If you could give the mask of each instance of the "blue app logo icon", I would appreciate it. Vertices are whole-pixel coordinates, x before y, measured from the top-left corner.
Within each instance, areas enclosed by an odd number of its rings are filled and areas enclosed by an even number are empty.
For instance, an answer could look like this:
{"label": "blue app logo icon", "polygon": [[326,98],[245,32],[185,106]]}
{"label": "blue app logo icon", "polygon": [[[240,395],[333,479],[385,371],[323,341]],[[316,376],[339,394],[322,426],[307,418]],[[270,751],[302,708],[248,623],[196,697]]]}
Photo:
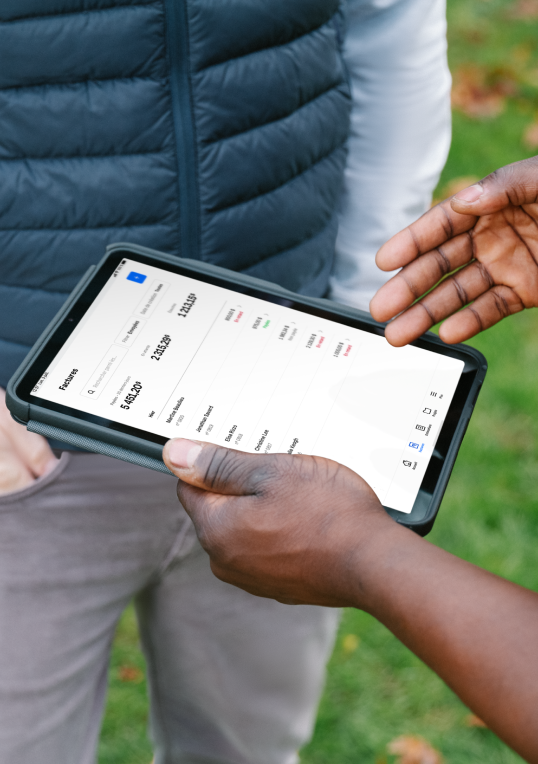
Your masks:
{"label": "blue app logo icon", "polygon": [[127,275],[127,280],[129,280],[138,283],[142,283],[147,279],[146,275],[132,271]]}
{"label": "blue app logo icon", "polygon": [[410,442],[409,445],[410,447],[415,449],[419,449],[419,445],[418,443]]}

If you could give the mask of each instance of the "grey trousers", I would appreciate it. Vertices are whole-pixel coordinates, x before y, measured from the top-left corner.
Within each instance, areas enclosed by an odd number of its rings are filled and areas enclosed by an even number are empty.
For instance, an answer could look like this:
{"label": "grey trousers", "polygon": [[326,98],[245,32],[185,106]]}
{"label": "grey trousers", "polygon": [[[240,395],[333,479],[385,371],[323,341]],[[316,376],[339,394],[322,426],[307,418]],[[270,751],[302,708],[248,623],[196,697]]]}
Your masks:
{"label": "grey trousers", "polygon": [[175,495],[174,478],[96,455],[65,452],[54,471],[24,490],[0,497],[0,764],[90,764],[94,761],[107,682],[109,654],[116,623],[129,601],[135,598],[143,647],[147,661],[151,709],[151,725],[157,764],[292,764],[298,761],[297,751],[310,736],[337,623],[337,611],[312,607],[292,607],[251,596],[214,578],[190,522]]}

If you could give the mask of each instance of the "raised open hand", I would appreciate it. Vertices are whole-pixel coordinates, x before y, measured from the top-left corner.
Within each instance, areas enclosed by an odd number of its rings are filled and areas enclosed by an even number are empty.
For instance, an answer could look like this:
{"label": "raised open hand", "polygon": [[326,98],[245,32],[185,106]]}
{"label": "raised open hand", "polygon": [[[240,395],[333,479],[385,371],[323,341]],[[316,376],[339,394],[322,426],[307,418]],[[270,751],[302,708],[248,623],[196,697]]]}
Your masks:
{"label": "raised open hand", "polygon": [[440,336],[447,343],[461,342],[488,328],[507,316],[538,305],[538,156],[502,168],[431,209],[417,221],[390,239],[378,252],[376,262],[381,269],[387,271],[402,267],[401,271],[380,289],[370,303],[370,310],[375,320],[386,321],[403,312],[386,328],[386,338],[392,345],[402,346],[417,338],[435,324],[446,319],[440,329]]}

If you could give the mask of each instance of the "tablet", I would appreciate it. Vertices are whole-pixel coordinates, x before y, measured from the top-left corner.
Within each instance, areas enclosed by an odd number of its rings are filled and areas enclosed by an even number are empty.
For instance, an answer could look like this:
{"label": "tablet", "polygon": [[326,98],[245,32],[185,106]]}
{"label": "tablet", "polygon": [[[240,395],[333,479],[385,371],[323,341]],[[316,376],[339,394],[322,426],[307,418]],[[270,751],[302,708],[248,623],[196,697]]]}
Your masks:
{"label": "tablet", "polygon": [[365,313],[322,300],[296,295],[269,283],[198,262],[178,259],[131,245],[113,245],[99,265],[90,271],[9,384],[7,402],[14,416],[32,430],[85,448],[165,470],[161,448],[169,438],[184,437],[260,454],[315,454],[333,459],[356,471],[370,484],[387,510],[399,521],[424,533],[431,527],[486,371],[485,358],[468,346],[447,346],[431,333],[404,348],[394,348],[384,339],[384,327]]}

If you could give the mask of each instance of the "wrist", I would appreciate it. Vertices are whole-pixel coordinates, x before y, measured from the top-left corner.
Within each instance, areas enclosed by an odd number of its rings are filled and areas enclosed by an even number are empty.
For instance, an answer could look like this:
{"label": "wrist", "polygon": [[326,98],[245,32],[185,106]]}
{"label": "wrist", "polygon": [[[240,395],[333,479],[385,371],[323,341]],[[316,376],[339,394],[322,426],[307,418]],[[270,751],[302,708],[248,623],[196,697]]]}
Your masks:
{"label": "wrist", "polygon": [[416,542],[423,541],[411,531],[398,523],[383,511],[370,518],[366,526],[362,525],[359,541],[354,548],[351,562],[352,600],[351,606],[365,611],[377,617],[383,609],[386,596],[395,588],[396,582],[393,578],[398,575],[402,560],[414,547]]}

